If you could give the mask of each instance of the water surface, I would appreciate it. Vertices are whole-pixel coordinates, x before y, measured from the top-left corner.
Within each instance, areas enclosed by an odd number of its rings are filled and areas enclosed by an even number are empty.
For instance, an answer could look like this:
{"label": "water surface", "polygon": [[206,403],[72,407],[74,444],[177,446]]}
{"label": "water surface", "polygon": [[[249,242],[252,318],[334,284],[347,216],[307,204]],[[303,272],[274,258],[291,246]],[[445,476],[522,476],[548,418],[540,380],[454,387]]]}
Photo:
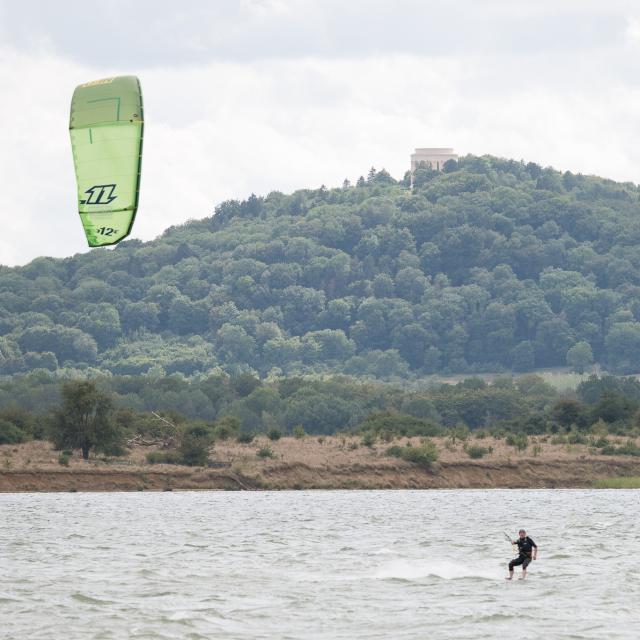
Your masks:
{"label": "water surface", "polygon": [[[640,494],[637,490],[453,490],[449,491],[365,491],[17,494],[0,494],[0,639],[66,639],[181,638],[268,639],[328,638],[349,639],[472,639],[508,637],[523,639],[635,639],[640,638],[640,579],[635,561]],[[539,561],[532,563],[527,581],[504,581],[511,550],[501,531],[514,534],[523,525],[540,547]]]}

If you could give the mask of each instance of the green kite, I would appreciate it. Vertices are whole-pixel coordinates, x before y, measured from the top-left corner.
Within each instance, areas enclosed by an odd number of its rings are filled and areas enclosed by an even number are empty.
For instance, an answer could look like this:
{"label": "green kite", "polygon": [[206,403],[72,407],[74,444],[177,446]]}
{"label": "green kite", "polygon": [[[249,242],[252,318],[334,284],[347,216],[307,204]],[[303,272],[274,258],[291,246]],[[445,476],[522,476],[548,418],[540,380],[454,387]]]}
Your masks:
{"label": "green kite", "polygon": [[89,246],[93,247],[116,244],[131,232],[138,204],[144,122],[141,87],[138,78],[133,76],[122,76],[88,82],[75,88],[71,104],[70,132],[77,184],[78,209]]}

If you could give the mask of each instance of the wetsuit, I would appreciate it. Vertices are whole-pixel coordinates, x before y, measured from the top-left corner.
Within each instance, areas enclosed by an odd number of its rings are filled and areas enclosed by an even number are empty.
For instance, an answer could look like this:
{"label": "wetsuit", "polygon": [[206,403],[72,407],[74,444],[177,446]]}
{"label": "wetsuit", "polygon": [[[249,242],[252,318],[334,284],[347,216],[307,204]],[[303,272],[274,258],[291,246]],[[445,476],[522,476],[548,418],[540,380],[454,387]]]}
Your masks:
{"label": "wetsuit", "polygon": [[515,541],[518,547],[519,554],[518,558],[514,559],[509,562],[509,570],[512,571],[515,566],[523,565],[523,570],[526,570],[532,559],[532,549],[538,547],[533,540],[528,536],[524,538],[519,538]]}

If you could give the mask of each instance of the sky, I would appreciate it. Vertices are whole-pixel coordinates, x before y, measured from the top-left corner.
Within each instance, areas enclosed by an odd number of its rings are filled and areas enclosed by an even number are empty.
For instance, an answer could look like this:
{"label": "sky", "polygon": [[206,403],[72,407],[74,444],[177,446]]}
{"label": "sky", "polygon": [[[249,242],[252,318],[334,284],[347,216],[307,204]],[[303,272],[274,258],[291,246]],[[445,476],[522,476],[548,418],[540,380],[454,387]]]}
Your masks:
{"label": "sky", "polygon": [[145,135],[140,204],[132,236],[150,241],[168,227],[210,215],[222,200],[341,184],[345,178],[354,181],[373,166],[401,179],[415,147],[447,146],[462,154],[491,154],[624,181],[640,182],[640,76],[636,67],[640,49],[640,4],[615,0],[444,0],[184,0],[94,1],[0,0],[0,265],[22,265],[41,255],[64,257],[88,250],[77,212],[75,182],[68,131],[69,104],[75,85],[112,75],[136,75],[141,79],[145,108]]}

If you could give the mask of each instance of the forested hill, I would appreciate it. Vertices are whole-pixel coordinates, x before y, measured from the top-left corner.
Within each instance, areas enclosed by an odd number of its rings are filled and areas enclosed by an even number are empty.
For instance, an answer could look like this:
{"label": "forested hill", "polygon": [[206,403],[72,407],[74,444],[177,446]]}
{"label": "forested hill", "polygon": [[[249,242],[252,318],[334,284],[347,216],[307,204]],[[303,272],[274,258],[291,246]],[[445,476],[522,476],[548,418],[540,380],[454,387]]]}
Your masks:
{"label": "forested hill", "polygon": [[612,371],[628,373],[640,370],[640,191],[636,186],[490,157],[468,157],[447,164],[444,174],[419,169],[411,192],[406,178],[398,183],[387,172],[371,170],[367,179],[335,189],[323,188],[222,203],[212,217],[169,229],[153,242],[126,241],[113,250],[96,250],[67,259],[39,258],[20,268],[0,267],[0,374],[12,374],[39,368],[98,369],[120,374],[180,372],[188,375],[219,368],[231,373],[249,370],[266,373],[338,372],[383,378],[406,377],[442,373],[533,369],[560,365],[587,366],[591,359]]}

